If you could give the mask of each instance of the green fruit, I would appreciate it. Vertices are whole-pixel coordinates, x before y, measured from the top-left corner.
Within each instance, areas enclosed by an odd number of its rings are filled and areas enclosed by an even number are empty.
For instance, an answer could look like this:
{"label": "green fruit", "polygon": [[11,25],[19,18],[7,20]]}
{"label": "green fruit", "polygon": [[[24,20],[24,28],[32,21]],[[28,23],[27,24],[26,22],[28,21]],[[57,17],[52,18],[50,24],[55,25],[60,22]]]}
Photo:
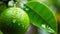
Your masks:
{"label": "green fruit", "polygon": [[4,34],[25,34],[25,33],[27,30],[29,26],[30,22],[29,23],[29,18],[25,11],[24,11],[21,9],[16,7],[12,7],[5,10],[5,11],[1,13],[0,18],[0,28],[3,33]]}

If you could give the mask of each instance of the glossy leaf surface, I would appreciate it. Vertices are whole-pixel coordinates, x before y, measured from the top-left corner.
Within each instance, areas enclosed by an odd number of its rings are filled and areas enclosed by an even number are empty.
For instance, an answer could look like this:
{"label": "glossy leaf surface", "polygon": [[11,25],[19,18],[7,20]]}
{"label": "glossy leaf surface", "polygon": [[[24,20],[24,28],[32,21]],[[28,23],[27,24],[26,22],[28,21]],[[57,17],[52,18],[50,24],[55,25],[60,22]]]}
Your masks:
{"label": "glossy leaf surface", "polygon": [[23,9],[27,12],[33,25],[34,25],[40,28],[52,33],[56,33],[57,31],[57,24],[55,15],[53,11],[47,6],[43,3],[30,1],[31,2],[27,2],[24,6]]}

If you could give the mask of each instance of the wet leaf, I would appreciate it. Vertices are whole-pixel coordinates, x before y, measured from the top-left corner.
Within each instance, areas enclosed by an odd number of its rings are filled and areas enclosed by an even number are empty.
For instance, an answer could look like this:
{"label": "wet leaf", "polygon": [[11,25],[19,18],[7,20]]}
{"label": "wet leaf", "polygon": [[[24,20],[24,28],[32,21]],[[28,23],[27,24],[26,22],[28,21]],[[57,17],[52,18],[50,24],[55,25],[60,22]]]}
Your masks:
{"label": "wet leaf", "polygon": [[38,27],[47,31],[47,32],[56,33],[57,33],[57,23],[55,15],[53,11],[47,6],[43,3],[30,1],[31,2],[27,2],[24,6],[23,9],[27,12],[33,25],[37,26]]}

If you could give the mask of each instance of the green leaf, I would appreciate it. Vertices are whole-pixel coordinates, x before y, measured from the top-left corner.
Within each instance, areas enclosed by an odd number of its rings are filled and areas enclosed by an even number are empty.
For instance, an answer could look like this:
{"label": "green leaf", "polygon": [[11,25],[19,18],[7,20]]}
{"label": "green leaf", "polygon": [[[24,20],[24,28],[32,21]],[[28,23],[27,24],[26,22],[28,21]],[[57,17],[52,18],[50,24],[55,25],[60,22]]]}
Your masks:
{"label": "green leaf", "polygon": [[23,9],[27,12],[33,25],[37,26],[38,27],[47,31],[47,32],[56,33],[57,33],[57,23],[55,15],[53,11],[47,6],[43,3],[30,1],[31,2],[27,2],[24,6]]}

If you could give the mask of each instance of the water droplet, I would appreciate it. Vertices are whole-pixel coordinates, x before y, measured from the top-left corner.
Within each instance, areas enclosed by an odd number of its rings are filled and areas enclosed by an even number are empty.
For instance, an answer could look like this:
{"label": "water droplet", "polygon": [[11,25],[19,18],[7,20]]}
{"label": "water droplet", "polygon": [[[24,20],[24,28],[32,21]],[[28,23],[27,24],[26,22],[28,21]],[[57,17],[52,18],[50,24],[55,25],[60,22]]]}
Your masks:
{"label": "water droplet", "polygon": [[14,23],[17,21],[14,19],[13,22]]}
{"label": "water droplet", "polygon": [[21,26],[24,27],[24,25]]}
{"label": "water droplet", "polygon": [[44,24],[41,25],[43,26],[41,27],[46,28],[46,25]]}
{"label": "water droplet", "polygon": [[28,11],[30,9],[28,8],[24,9]]}
{"label": "water droplet", "polygon": [[20,25],[20,23],[17,24]]}

